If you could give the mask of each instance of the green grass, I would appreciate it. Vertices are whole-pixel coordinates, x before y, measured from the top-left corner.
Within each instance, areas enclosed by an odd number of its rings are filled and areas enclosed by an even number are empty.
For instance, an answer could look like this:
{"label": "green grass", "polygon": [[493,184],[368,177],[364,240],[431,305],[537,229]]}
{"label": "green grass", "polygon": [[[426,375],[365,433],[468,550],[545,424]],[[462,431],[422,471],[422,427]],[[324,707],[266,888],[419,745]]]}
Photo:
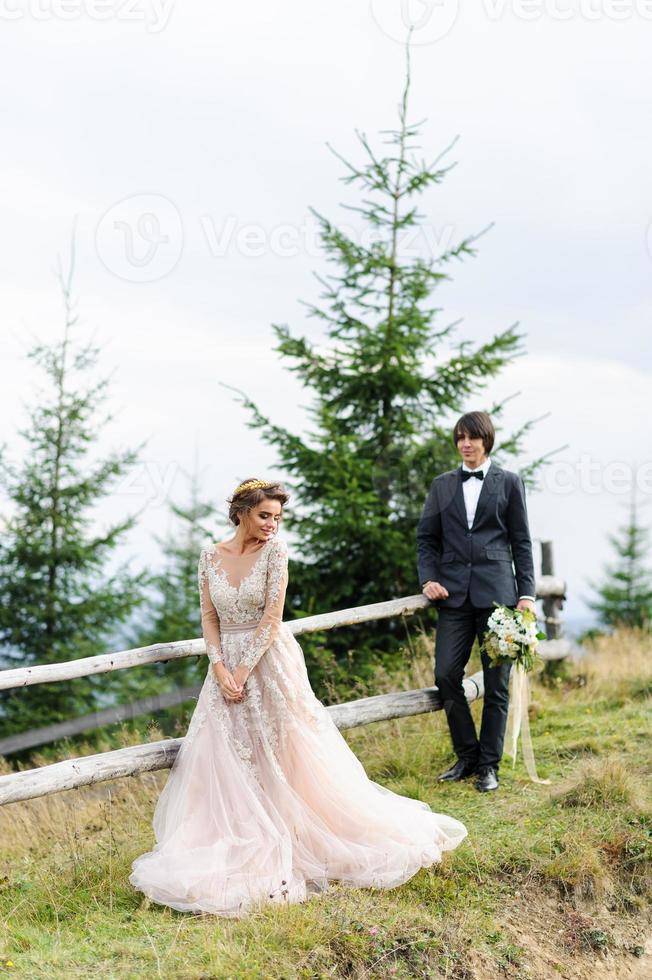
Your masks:
{"label": "green grass", "polygon": [[[649,976],[650,964],[642,939],[649,912],[651,807],[645,791],[650,769],[650,641],[630,633],[598,643],[586,668],[571,670],[562,682],[551,687],[533,680],[531,728],[539,773],[552,779],[550,787],[530,783],[520,760],[514,769],[508,756],[503,759],[499,792],[480,795],[469,781],[453,785],[438,784],[435,777],[450,761],[450,745],[443,713],[376,724],[346,734],[371,777],[398,792],[424,799],[437,811],[451,813],[465,822],[470,836],[438,866],[423,870],[402,887],[390,891],[350,889],[334,884],[328,894],[289,908],[271,907],[238,921],[182,914],[148,902],[127,883],[132,859],[152,846],[151,813],[166,774],[147,774],[5,807],[0,812],[0,973],[32,978],[141,977],[189,978],[440,977],[456,978],[593,976],[597,956],[607,976]],[[428,658],[423,655],[404,677],[378,679],[383,687],[431,684]]]}

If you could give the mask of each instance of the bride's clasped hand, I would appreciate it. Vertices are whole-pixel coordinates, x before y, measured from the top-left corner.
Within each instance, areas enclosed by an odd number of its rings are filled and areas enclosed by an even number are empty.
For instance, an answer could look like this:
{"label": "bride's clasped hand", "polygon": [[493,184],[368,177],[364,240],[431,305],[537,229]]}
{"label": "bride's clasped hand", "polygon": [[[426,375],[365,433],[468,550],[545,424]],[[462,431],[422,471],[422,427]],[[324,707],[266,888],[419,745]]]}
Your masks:
{"label": "bride's clasped hand", "polygon": [[249,675],[249,669],[242,667],[237,667],[233,674],[220,663],[216,663],[213,667],[216,679],[222,694],[227,702],[238,702],[242,701],[245,695],[245,683]]}
{"label": "bride's clasped hand", "polygon": [[154,811],[155,846],[133,862],[130,882],[154,901],[182,911],[208,912],[236,918],[267,902],[295,903],[324,890],[335,880],[353,887],[394,888],[442,858],[442,852],[456,848],[467,835],[466,827],[454,817],[434,812],[427,803],[400,795],[371,780],[310,685],[301,647],[282,618],[288,579],[288,549],[278,530],[288,495],[280,484],[250,479],[237,487],[229,502],[235,537],[222,543],[206,542],[198,561],[198,582],[203,634],[210,665],[187,731]]}

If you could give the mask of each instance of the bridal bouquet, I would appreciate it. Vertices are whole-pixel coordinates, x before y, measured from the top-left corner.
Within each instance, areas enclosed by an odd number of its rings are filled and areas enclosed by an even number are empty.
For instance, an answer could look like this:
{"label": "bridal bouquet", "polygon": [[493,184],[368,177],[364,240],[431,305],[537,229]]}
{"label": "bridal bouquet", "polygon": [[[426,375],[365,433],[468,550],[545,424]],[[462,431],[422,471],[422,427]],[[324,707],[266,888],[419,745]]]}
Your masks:
{"label": "bridal bouquet", "polygon": [[530,609],[519,610],[495,603],[496,608],[487,622],[488,629],[485,635],[484,648],[490,659],[492,666],[511,661],[525,671],[532,671],[536,661],[538,640],[545,638],[545,633],[538,630],[536,614]]}
{"label": "bridal bouquet", "polygon": [[518,736],[522,729],[523,756],[527,772],[533,782],[549,784],[551,780],[538,778],[529,729],[529,691],[528,674],[536,664],[538,643],[546,634],[538,630],[536,614],[530,609],[517,610],[494,602],[496,608],[489,618],[482,648],[488,655],[491,666],[511,662],[514,666],[512,673],[513,689],[510,708],[511,733],[508,737],[514,766],[516,762]]}

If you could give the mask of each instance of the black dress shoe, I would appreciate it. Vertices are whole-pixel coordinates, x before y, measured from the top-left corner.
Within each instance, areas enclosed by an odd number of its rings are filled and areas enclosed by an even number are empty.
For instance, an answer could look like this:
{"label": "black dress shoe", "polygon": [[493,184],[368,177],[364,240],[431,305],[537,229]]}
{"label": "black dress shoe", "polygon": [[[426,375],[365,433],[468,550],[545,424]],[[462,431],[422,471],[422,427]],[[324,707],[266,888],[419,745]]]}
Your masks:
{"label": "black dress shoe", "polygon": [[438,777],[438,781],[458,781],[472,775],[477,771],[477,767],[476,763],[463,760],[458,760],[453,766],[444,772]]}
{"label": "black dress shoe", "polygon": [[497,771],[493,766],[478,766],[478,777],[475,783],[476,789],[482,792],[486,792],[496,790],[499,784]]}

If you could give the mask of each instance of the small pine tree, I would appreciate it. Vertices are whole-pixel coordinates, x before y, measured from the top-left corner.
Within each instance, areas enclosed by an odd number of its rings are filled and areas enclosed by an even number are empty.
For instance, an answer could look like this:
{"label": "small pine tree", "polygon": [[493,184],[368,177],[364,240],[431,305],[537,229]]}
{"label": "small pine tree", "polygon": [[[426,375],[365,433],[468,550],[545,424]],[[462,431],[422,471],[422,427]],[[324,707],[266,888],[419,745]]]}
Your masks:
{"label": "small pine tree", "polygon": [[[135,523],[137,514],[92,535],[89,512],[136,460],[138,449],[112,453],[105,459],[92,464],[87,457],[99,430],[112,418],[98,419],[98,406],[106,399],[108,380],[85,381],[97,361],[98,349],[91,343],[77,343],[73,335],[77,319],[72,296],[74,233],[68,270],[65,274],[59,257],[58,274],[66,313],[62,339],[51,346],[38,342],[27,354],[45,373],[49,385],[29,409],[30,424],[20,432],[27,445],[24,461],[19,467],[0,459],[0,481],[10,503],[0,542],[0,656],[3,668],[60,662],[105,653],[112,631],[126,620],[140,602],[145,575],[132,575],[125,564],[109,577],[104,570],[108,558]],[[88,712],[107,703],[112,675],[0,691],[0,734],[9,735]]]}
{"label": "small pine tree", "polygon": [[[399,110],[399,128],[387,132],[388,153],[376,153],[365,135],[357,132],[366,160],[357,166],[333,151],[348,169],[343,181],[361,188],[360,205],[351,207],[372,234],[371,244],[361,244],[314,210],[326,259],[337,269],[331,276],[317,277],[323,288],[323,305],[307,304],[309,315],[319,320],[327,336],[322,347],[304,336],[294,336],[285,325],[273,325],[278,351],[314,397],[310,412],[312,430],[305,438],[270,420],[245,393],[237,393],[251,416],[247,422],[275,446],[298,502],[288,513],[288,528],[295,532],[303,558],[291,562],[289,601],[297,616],[379,601],[416,592],[415,526],[432,477],[460,462],[451,438],[452,423],[477,395],[522,350],[515,324],[485,343],[459,342],[448,356],[441,348],[457,324],[436,328],[435,318],[441,311],[429,302],[432,291],[449,277],[448,265],[475,253],[471,236],[430,260],[406,254],[404,234],[420,230],[421,219],[413,199],[443,180],[450,167],[421,160],[415,154],[418,126],[408,123],[407,108],[410,80],[408,44],[406,82]],[[398,619],[329,633],[326,644],[314,636],[303,640],[313,682],[323,697],[338,677],[349,690],[352,678],[371,678],[376,656],[389,655],[388,664],[406,639],[405,624]],[[536,420],[531,420],[494,449],[496,462],[520,452],[523,439]],[[504,403],[486,407],[499,422]],[[537,460],[521,473],[529,480],[542,460]]]}
{"label": "small pine tree", "polygon": [[[212,524],[216,513],[215,506],[200,500],[197,465],[189,477],[190,495],[187,505],[169,504],[178,526],[163,538],[155,537],[163,552],[163,570],[153,575],[150,582],[155,596],[147,600],[141,619],[144,625],[132,634],[128,642],[133,648],[160,642],[171,642],[202,636],[197,573],[199,555],[203,542],[213,534],[207,530],[208,523]],[[169,689],[175,685],[182,687],[197,683],[206,673],[207,662],[205,657],[186,658],[122,672],[125,676],[120,699],[127,700]]]}
{"label": "small pine tree", "polygon": [[617,556],[616,563],[607,566],[603,584],[589,583],[600,598],[587,604],[597,613],[601,623],[609,627],[625,626],[648,629],[652,628],[652,574],[646,564],[650,551],[650,531],[639,524],[636,500],[634,493],[629,506],[628,522],[619,528],[617,533],[609,536],[609,541]]}

